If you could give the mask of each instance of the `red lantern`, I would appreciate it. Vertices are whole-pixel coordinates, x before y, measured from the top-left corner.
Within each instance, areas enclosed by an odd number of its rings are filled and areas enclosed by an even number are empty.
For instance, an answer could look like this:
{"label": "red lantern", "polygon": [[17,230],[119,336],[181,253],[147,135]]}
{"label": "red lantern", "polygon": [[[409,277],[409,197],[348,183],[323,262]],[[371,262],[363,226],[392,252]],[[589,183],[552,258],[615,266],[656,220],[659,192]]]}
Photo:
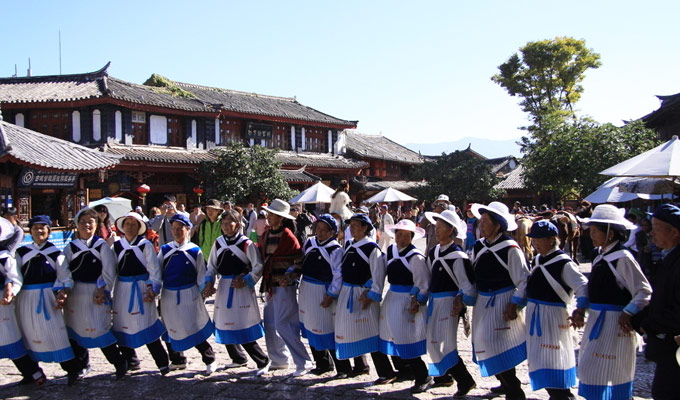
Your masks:
{"label": "red lantern", "polygon": [[198,203],[200,204],[200,200],[202,195],[205,191],[201,186],[198,186],[193,188],[193,192],[197,195],[198,199]]}
{"label": "red lantern", "polygon": [[142,184],[136,188],[137,192],[142,196],[142,201],[144,205],[145,203],[145,198],[146,196],[150,191],[151,190],[149,186],[145,184]]}

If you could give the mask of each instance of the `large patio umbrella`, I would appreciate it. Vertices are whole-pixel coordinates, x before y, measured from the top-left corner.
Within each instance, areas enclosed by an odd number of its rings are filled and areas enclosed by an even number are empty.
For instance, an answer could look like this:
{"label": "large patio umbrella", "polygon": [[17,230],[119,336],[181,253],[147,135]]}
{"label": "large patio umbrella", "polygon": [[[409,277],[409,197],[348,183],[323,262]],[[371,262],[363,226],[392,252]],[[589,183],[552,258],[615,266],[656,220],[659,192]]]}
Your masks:
{"label": "large patio umbrella", "polygon": [[110,197],[106,197],[104,198],[90,202],[87,207],[92,209],[98,205],[105,205],[107,208],[112,221],[114,221],[118,218],[132,211],[131,200],[126,198],[118,197],[114,198]]}
{"label": "large patio umbrella", "polygon": [[390,188],[385,189],[373,196],[366,200],[367,202],[371,203],[390,202],[409,201],[413,201],[418,200],[404,193],[390,187]]}
{"label": "large patio umbrella", "polygon": [[661,177],[676,177],[680,176],[680,141],[677,135],[670,140],[654,148],[602,171],[600,174],[612,176]]}
{"label": "large patio umbrella", "polygon": [[331,203],[331,197],[335,191],[330,187],[319,181],[315,184],[300,193],[289,201],[291,203]]}
{"label": "large patio umbrella", "polygon": [[680,185],[672,179],[666,178],[631,177],[630,177],[618,184],[619,191],[623,192],[643,194],[670,194],[674,192]]}
{"label": "large patio umbrella", "polygon": [[583,199],[595,204],[615,203],[631,201],[639,198],[646,200],[658,200],[663,198],[663,195],[625,192],[620,187],[628,182],[633,181],[638,178],[624,177],[614,177],[605,182],[601,185],[592,193]]}

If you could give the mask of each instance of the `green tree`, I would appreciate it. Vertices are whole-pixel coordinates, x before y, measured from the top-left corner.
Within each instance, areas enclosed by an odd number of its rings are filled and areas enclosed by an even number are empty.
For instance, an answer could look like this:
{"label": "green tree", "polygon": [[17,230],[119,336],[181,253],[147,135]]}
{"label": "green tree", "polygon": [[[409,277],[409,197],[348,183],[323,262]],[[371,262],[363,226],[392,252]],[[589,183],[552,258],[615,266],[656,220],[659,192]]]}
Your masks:
{"label": "green tree", "polygon": [[456,151],[448,154],[443,153],[441,157],[434,161],[429,161],[422,164],[412,172],[410,178],[414,180],[425,180],[428,184],[418,188],[413,191],[414,196],[420,199],[434,199],[440,194],[447,194],[454,205],[462,206],[464,202],[472,200],[486,202],[501,197],[502,192],[493,188],[500,181],[492,172],[490,165],[466,152]]}
{"label": "green tree", "polygon": [[583,90],[581,83],[585,76],[585,71],[590,68],[598,68],[601,64],[599,55],[586,47],[585,41],[567,37],[558,37],[554,39],[529,42],[505,62],[498,67],[499,73],[490,78],[508,91],[511,96],[517,96],[521,98],[520,105],[525,112],[530,113],[535,124],[541,125],[546,117],[550,115],[556,115],[562,118],[569,116],[575,116],[573,106],[579,99]]}
{"label": "green tree", "polygon": [[291,190],[280,171],[281,164],[275,158],[276,151],[257,146],[246,148],[240,143],[233,143],[211,151],[215,157],[214,161],[202,164],[199,172],[200,176],[206,187],[206,192],[208,196],[239,202],[258,202],[267,199],[279,198],[287,200],[293,197],[297,193]]}
{"label": "green tree", "polygon": [[618,127],[611,124],[600,124],[589,119],[578,119],[573,124],[555,121],[542,127],[533,129],[531,137],[523,137],[521,145],[525,156],[522,161],[524,166],[524,179],[528,187],[535,190],[553,190],[560,199],[570,197],[585,197],[610,177],[600,175],[599,172],[649,149],[657,145],[656,133],[637,121]]}

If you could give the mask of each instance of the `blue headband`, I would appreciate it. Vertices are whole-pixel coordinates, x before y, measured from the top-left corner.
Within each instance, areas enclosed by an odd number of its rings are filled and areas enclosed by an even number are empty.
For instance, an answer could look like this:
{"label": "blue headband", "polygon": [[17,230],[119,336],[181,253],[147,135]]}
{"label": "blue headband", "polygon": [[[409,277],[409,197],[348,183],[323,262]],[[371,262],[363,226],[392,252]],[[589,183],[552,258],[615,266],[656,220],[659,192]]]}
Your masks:
{"label": "blue headband", "polygon": [[43,224],[47,226],[49,228],[51,228],[51,219],[49,216],[45,215],[38,215],[30,219],[28,224],[29,230],[33,225],[38,224]]}
{"label": "blue headband", "polygon": [[332,215],[328,214],[324,214],[320,216],[316,219],[320,222],[327,224],[332,231],[337,234],[338,232],[338,225],[337,221]]}
{"label": "blue headband", "polygon": [[171,217],[170,221],[171,225],[174,222],[179,222],[190,228],[194,227],[193,226],[188,217],[182,214],[177,213],[172,217]]}

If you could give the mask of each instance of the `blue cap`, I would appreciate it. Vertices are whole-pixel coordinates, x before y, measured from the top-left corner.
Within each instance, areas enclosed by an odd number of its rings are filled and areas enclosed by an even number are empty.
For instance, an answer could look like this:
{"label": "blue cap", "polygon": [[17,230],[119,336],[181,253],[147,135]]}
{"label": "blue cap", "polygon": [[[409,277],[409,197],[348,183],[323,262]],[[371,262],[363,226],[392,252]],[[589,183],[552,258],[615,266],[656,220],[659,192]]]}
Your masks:
{"label": "blue cap", "polygon": [[674,205],[670,204],[663,204],[658,207],[653,215],[653,218],[656,218],[671,225],[675,228],[680,229],[680,208]]}
{"label": "blue cap", "polygon": [[527,236],[533,238],[546,238],[553,237],[558,235],[558,230],[554,224],[547,220],[541,220],[534,222]]}
{"label": "blue cap", "polygon": [[338,232],[338,225],[337,221],[332,215],[328,214],[324,214],[320,216],[319,216],[317,220],[326,224],[327,224],[332,231],[337,234]]}
{"label": "blue cap", "polygon": [[47,226],[49,228],[51,228],[51,219],[49,216],[45,215],[37,215],[30,219],[28,225],[29,229],[35,224],[43,224]]}
{"label": "blue cap", "polygon": [[356,220],[359,221],[368,226],[372,231],[373,227],[373,226],[371,221],[368,215],[359,213],[352,215],[352,217],[345,221],[348,225],[352,220]]}
{"label": "blue cap", "polygon": [[174,222],[179,222],[192,229],[193,225],[191,222],[188,217],[183,214],[178,213],[171,217],[170,221],[171,225]]}

